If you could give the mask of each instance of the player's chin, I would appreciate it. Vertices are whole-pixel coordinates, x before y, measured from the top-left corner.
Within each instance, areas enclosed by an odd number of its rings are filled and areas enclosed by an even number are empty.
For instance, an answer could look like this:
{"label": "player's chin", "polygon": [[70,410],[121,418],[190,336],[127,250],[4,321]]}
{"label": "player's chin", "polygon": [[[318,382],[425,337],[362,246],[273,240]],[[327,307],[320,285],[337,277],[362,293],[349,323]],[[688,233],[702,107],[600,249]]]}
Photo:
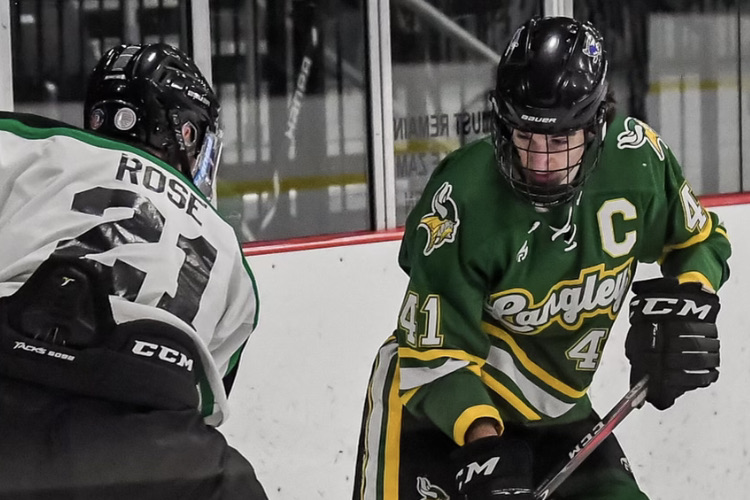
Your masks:
{"label": "player's chin", "polygon": [[536,187],[543,189],[551,189],[559,187],[567,183],[566,176],[551,172],[526,172],[526,178],[527,182]]}

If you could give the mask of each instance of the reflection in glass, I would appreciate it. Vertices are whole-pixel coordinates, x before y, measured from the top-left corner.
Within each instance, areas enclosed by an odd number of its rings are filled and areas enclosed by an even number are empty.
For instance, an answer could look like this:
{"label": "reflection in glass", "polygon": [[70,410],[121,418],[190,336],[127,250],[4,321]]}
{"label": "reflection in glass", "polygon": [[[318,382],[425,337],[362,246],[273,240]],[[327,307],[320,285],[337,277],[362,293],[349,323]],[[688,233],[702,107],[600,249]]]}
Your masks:
{"label": "reflection in glass", "polygon": [[739,131],[748,130],[750,115],[747,105],[740,105],[740,89],[738,83],[740,56],[750,53],[747,32],[748,22],[743,20],[738,30],[739,6],[738,0],[677,0],[650,2],[645,1],[604,3],[591,0],[576,0],[574,6],[575,16],[594,22],[604,36],[611,63],[611,79],[620,111],[645,120],[663,137],[681,163],[686,177],[698,194],[711,194],[743,191],[741,177],[742,141]]}
{"label": "reflection in glass", "polygon": [[89,73],[103,53],[110,48],[121,43],[139,43],[166,42],[187,51],[188,45],[188,2],[172,0],[156,0],[149,2],[134,0],[97,1],[75,0],[25,0],[11,2],[11,32],[12,40],[14,109],[19,112],[36,113],[80,126],[83,124],[82,112],[85,86]]}
{"label": "reflection in glass", "polygon": [[[210,6],[213,82],[222,103],[224,146],[218,181],[218,208],[244,241],[281,238],[369,229],[371,225],[368,180],[368,153],[364,2],[349,0],[239,0],[235,2],[211,1]],[[188,0],[28,0],[10,2],[13,57],[14,106],[17,111],[37,113],[82,126],[82,105],[88,74],[104,51],[120,43],[166,42],[190,52],[191,10]]]}
{"label": "reflection in glass", "polygon": [[368,160],[365,59],[364,3],[351,1],[283,0],[275,1],[248,0],[241,2],[217,2],[211,6],[211,21],[214,85],[221,101],[225,142],[218,188],[219,209],[244,242],[370,229],[370,214],[367,170]]}
{"label": "reflection in glass", "polygon": [[493,85],[499,49],[506,44],[514,29],[530,16],[536,15],[539,2],[491,2],[487,1],[465,2],[446,0],[392,0],[391,6],[394,150],[396,174],[397,223],[401,225],[421,193],[432,171],[447,154],[465,143],[490,134],[491,126],[487,96]]}

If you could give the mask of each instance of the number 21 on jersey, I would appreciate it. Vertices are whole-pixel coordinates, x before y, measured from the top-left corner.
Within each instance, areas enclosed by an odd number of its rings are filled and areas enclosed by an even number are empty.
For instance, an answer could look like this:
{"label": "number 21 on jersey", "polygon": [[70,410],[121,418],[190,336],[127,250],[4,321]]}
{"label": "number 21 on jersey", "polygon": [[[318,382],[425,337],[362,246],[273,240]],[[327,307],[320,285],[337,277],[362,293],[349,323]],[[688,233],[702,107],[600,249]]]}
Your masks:
{"label": "number 21 on jersey", "polygon": [[[79,257],[101,254],[124,245],[154,244],[160,241],[166,224],[165,218],[151,201],[137,193],[129,190],[97,187],[75,194],[71,210],[103,218],[107,210],[114,209],[131,209],[123,212],[123,216],[114,220],[104,220],[76,238],[63,240],[58,243],[55,253]],[[184,253],[184,260],[180,263],[176,278],[176,290],[173,296],[164,291],[155,307],[171,312],[190,325],[198,312],[200,301],[208,283],[210,274],[218,252],[204,237],[189,238],[179,234],[175,245]],[[147,265],[151,259],[146,259],[136,266],[116,258],[110,269],[113,286],[112,293],[135,302],[149,271]],[[163,286],[171,283],[159,283]]]}

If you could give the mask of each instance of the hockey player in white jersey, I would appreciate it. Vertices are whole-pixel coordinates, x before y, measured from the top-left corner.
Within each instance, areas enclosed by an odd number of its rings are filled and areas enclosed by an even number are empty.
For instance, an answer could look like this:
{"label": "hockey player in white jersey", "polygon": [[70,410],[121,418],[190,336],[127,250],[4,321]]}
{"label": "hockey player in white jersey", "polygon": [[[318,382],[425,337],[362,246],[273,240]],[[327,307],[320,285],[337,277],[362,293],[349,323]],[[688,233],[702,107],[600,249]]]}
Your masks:
{"label": "hockey player in white jersey", "polygon": [[214,429],[227,417],[227,396],[242,350],[258,319],[257,288],[232,228],[222,220],[211,203],[221,147],[218,98],[193,62],[183,53],[165,44],[118,46],[105,54],[90,77],[84,113],[86,130],[32,115],[0,113],[0,434],[0,499],[267,499],[250,463]]}

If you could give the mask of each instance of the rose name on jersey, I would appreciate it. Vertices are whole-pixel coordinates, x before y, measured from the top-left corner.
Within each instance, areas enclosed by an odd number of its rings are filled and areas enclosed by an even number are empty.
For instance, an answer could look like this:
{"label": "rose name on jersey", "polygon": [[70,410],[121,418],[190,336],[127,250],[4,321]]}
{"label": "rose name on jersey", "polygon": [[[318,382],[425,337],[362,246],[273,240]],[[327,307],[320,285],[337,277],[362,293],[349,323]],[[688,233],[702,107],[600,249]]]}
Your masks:
{"label": "rose name on jersey", "polygon": [[201,211],[209,205],[176,178],[170,177],[165,173],[165,169],[146,163],[137,158],[122,153],[116,175],[118,181],[127,182],[133,185],[141,185],[152,192],[165,195],[168,200],[177,208],[186,212],[199,225],[203,224],[199,217]]}
{"label": "rose name on jersey", "polygon": [[491,295],[485,307],[489,314],[511,332],[529,335],[538,333],[554,322],[569,330],[577,330],[586,318],[606,313],[614,321],[631,283],[631,265],[634,258],[630,257],[626,262],[611,270],[606,270],[604,264],[599,264],[581,271],[578,278],[574,280],[566,280],[556,283],[541,302],[535,303],[533,293],[523,288],[514,288]]}

